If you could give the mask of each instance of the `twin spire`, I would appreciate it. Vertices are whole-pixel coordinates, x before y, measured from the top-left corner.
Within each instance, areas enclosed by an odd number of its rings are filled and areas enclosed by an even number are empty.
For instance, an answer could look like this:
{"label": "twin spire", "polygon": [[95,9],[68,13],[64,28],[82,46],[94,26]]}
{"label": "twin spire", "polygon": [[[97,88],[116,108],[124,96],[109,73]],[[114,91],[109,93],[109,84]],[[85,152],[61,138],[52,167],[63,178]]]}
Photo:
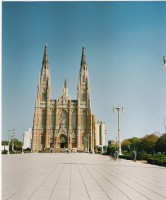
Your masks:
{"label": "twin spire", "polygon": [[[81,76],[84,74],[84,76],[87,72],[86,59],[85,48],[83,45],[82,50],[81,61],[80,65],[81,63],[80,68],[80,73],[79,84],[81,80]],[[43,58],[42,65],[42,71],[44,70],[45,72],[45,69],[49,70],[48,56],[48,52],[47,43],[45,45]],[[63,94],[64,96],[64,93],[67,94],[68,97],[68,90],[66,78],[64,82]]]}
{"label": "twin spire", "polygon": [[[48,63],[48,56],[47,43],[45,45],[43,59],[42,65],[43,65],[46,67],[44,68],[48,67],[46,66]],[[85,69],[86,62],[85,47],[82,48],[81,64],[82,68],[84,66]]]}

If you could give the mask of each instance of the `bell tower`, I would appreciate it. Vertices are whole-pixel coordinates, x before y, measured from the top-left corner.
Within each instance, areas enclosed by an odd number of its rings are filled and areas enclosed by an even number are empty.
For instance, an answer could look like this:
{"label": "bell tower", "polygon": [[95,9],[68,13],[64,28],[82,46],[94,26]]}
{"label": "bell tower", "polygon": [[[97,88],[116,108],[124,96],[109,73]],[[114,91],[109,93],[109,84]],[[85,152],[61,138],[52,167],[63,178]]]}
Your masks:
{"label": "bell tower", "polygon": [[48,147],[49,143],[49,138],[48,134],[50,125],[50,111],[49,106],[50,108],[51,89],[50,72],[48,60],[47,44],[46,44],[44,49],[44,53],[43,58],[41,70],[39,77],[39,80],[37,90],[37,96],[36,100],[34,116],[33,123],[33,140],[32,147],[33,151],[36,151],[43,150]]}
{"label": "bell tower", "polygon": [[82,53],[80,67],[78,83],[77,92],[78,107],[77,112],[77,121],[78,127],[77,131],[78,135],[77,140],[77,144],[78,148],[85,150],[86,149],[90,149],[90,146],[87,144],[90,144],[91,126],[91,116],[90,97],[89,76],[88,75],[87,65],[85,51],[85,47],[82,48]]}

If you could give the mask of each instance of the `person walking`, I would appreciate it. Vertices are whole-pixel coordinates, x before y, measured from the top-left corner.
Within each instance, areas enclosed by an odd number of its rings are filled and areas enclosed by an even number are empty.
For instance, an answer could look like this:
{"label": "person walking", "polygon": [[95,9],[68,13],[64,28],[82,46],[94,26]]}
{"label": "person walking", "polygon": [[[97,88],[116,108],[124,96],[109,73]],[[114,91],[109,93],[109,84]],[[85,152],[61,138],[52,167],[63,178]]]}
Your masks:
{"label": "person walking", "polygon": [[133,162],[136,162],[137,152],[135,151],[132,152],[133,156]]}

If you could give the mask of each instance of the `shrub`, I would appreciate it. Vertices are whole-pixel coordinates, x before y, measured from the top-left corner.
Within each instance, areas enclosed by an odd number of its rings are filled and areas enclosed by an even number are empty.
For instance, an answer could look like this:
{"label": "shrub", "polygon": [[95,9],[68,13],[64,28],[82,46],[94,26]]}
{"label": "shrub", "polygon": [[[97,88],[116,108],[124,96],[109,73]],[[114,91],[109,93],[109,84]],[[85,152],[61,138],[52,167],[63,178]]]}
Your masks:
{"label": "shrub", "polygon": [[[150,157],[150,154],[147,154],[143,152],[138,152],[137,155],[137,160],[148,160],[146,159]],[[132,152],[128,152],[130,153],[125,153],[122,155],[120,155],[120,158],[128,160],[133,160],[133,157]]]}
{"label": "shrub", "polygon": [[8,149],[7,151],[6,149],[2,151],[2,154],[7,154],[8,153]]}
{"label": "shrub", "polygon": [[166,155],[154,155],[153,157],[147,158],[147,162],[150,164],[153,164],[161,166],[165,166],[166,168]]}

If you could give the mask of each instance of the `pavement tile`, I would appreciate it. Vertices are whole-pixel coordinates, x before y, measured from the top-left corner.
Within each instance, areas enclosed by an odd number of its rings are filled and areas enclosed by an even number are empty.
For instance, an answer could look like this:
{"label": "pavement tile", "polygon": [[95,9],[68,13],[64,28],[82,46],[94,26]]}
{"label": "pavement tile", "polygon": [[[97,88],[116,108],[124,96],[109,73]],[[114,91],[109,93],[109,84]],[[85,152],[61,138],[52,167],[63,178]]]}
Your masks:
{"label": "pavement tile", "polygon": [[61,153],[43,154],[31,153],[33,154],[2,155],[2,200],[110,200],[128,200],[126,199],[135,200],[162,200],[166,199],[166,168],[147,164],[138,161],[136,162],[122,160],[117,162],[111,161],[109,156],[105,156],[83,153],[71,153],[67,154]]}

